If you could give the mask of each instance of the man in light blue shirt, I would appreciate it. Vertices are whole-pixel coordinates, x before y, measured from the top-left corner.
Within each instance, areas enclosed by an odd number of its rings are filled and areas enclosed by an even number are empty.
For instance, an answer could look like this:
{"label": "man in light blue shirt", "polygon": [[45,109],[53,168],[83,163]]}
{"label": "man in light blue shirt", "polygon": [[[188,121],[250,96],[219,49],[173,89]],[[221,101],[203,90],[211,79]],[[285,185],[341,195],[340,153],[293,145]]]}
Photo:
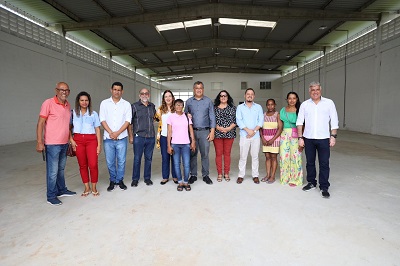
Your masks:
{"label": "man in light blue shirt", "polygon": [[259,160],[258,156],[260,148],[260,138],[259,129],[262,128],[264,118],[263,117],[263,111],[262,106],[254,102],[255,94],[254,90],[252,88],[248,88],[245,92],[245,102],[237,107],[236,116],[237,125],[240,129],[240,140],[239,144],[240,148],[239,171],[237,182],[238,184],[242,184],[245,174],[247,158],[249,150],[252,158],[252,175],[254,183],[259,184]]}

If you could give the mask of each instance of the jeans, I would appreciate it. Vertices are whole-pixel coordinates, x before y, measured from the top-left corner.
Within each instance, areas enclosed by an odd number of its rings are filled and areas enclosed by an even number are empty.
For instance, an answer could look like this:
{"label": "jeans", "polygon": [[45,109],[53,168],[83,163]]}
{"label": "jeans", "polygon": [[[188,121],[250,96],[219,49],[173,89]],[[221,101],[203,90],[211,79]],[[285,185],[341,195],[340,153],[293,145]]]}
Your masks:
{"label": "jeans", "polygon": [[177,177],[175,169],[174,161],[173,156],[170,155],[167,151],[167,137],[163,136],[161,136],[160,139],[160,146],[162,158],[162,178],[165,179],[169,179],[170,170],[171,172],[172,178],[176,178]]}
{"label": "jeans", "polygon": [[[216,156],[215,160],[216,162],[217,171],[218,175],[222,175],[222,173],[224,172],[225,175],[229,175],[230,170],[231,158],[231,151],[234,140],[234,138],[215,138],[214,141],[214,145]],[[224,171],[222,172],[222,161],[224,161]]]}
{"label": "jeans", "polygon": [[209,136],[210,131],[208,130],[200,130],[196,131],[195,129],[194,134],[194,135],[196,143],[196,148],[195,152],[191,153],[190,164],[190,174],[193,176],[197,176],[197,158],[198,150],[200,150],[201,157],[202,171],[202,176],[204,177],[209,175],[209,155],[210,143],[207,139],[208,134]]}
{"label": "jeans", "polygon": [[240,151],[239,166],[238,164],[239,170],[238,177],[244,178],[245,174],[246,166],[248,153],[250,152],[252,160],[252,177],[258,177],[259,175],[259,158],[258,158],[260,147],[260,143],[261,141],[259,136],[255,136],[249,139],[245,137],[241,136],[240,137],[240,141],[239,145],[240,147]]}
{"label": "jeans", "polygon": [[59,145],[45,145],[46,159],[46,172],[47,194],[47,199],[53,199],[67,191],[67,188],[65,184],[65,178],[64,173],[67,157],[66,152],[69,144],[61,144]]}
{"label": "jeans", "polygon": [[315,186],[317,185],[316,176],[316,169],[315,164],[316,156],[316,152],[318,152],[319,170],[319,184],[320,184],[319,188],[322,190],[328,190],[330,185],[329,181],[329,173],[330,169],[329,164],[330,152],[329,139],[310,139],[304,138],[305,146],[307,176],[307,182],[311,183]]}
{"label": "jeans", "polygon": [[172,149],[173,147],[174,153],[173,157],[174,159],[174,165],[177,179],[178,178],[178,183],[182,183],[182,175],[180,166],[181,164],[181,157],[182,159],[183,164],[184,176],[183,183],[188,183],[190,168],[190,144],[171,144]]}
{"label": "jeans", "polygon": [[137,181],[140,179],[140,172],[142,156],[144,153],[144,180],[151,180],[151,168],[153,152],[155,144],[155,137],[145,137],[135,136],[134,138],[133,151],[134,155],[132,180]]}
{"label": "jeans", "polygon": [[125,138],[118,140],[107,139],[103,141],[104,148],[106,161],[110,177],[110,182],[118,183],[123,180],[125,172],[126,159],[127,147],[127,138]]}

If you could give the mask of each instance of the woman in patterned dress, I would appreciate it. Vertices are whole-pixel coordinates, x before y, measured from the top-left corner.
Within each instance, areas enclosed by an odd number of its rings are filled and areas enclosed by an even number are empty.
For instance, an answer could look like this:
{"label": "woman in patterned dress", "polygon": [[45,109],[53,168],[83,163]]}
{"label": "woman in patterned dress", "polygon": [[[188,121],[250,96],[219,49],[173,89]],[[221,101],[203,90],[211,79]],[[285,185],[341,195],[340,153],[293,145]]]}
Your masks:
{"label": "woman in patterned dress", "polygon": [[263,152],[266,158],[266,176],[260,181],[270,184],[275,183],[275,176],[278,163],[277,160],[277,156],[279,152],[280,140],[280,136],[282,132],[282,122],[279,113],[275,111],[276,103],[274,99],[268,99],[266,103],[267,112],[264,113],[264,123],[262,129],[260,129],[262,134],[260,134],[263,146]]}
{"label": "woman in patterned dress", "polygon": [[280,180],[281,184],[288,184],[293,187],[302,185],[303,179],[302,160],[301,156],[302,148],[299,149],[296,123],[298,111],[299,111],[300,103],[297,93],[293,92],[289,92],[287,95],[287,101],[288,105],[280,110],[280,118],[283,123],[283,130],[281,135],[280,152]]}
{"label": "woman in patterned dress", "polygon": [[[231,153],[232,145],[236,136],[236,108],[230,95],[226,90],[221,90],[217,96],[214,101],[214,105],[216,121],[216,126],[215,133],[214,144],[216,155],[216,166],[218,174],[217,181],[220,182],[222,181],[222,176],[228,183],[230,180],[230,176],[229,176],[231,160]],[[224,170],[222,173],[222,161],[224,161]]]}

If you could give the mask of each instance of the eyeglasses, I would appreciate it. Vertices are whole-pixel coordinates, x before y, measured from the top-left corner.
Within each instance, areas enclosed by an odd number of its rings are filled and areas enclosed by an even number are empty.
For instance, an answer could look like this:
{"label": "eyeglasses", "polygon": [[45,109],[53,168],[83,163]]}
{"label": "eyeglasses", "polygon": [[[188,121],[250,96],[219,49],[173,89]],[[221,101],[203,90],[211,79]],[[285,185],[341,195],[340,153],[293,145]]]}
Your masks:
{"label": "eyeglasses", "polygon": [[149,95],[149,92],[141,92],[140,95]]}
{"label": "eyeglasses", "polygon": [[69,93],[70,91],[70,89],[62,89],[56,88],[56,90],[62,93]]}
{"label": "eyeglasses", "polygon": [[229,97],[226,95],[220,95],[220,97]]}

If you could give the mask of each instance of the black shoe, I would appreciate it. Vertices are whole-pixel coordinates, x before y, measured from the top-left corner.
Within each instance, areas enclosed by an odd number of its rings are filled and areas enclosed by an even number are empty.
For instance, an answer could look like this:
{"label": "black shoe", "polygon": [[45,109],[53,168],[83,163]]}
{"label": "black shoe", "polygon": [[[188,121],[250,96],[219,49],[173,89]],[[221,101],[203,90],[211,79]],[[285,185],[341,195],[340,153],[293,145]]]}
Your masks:
{"label": "black shoe", "polygon": [[311,183],[309,183],[305,186],[304,186],[302,190],[307,192],[311,190],[316,188],[316,186],[315,186]]}
{"label": "black shoe", "polygon": [[210,176],[204,176],[203,179],[204,182],[210,185],[213,184],[212,180],[208,177]]}
{"label": "black shoe", "polygon": [[149,186],[153,185],[153,182],[149,179],[145,180],[144,181],[147,186]]}
{"label": "black shoe", "polygon": [[169,182],[169,179],[164,179],[159,183],[162,185],[164,185]]}
{"label": "black shoe", "polygon": [[131,187],[137,187],[138,185],[138,181],[137,180],[133,180],[131,184]]}
{"label": "black shoe", "polygon": [[110,181],[110,184],[108,188],[107,189],[108,192],[110,192],[114,190],[115,184],[114,182]]}
{"label": "black shoe", "polygon": [[189,180],[188,181],[189,184],[193,184],[196,180],[197,182],[197,176],[190,176]]}
{"label": "black shoe", "polygon": [[321,190],[321,196],[324,198],[328,199],[330,197],[330,193],[326,190]]}
{"label": "black shoe", "polygon": [[127,187],[122,180],[118,183],[118,184],[121,190],[126,190],[127,188]]}

